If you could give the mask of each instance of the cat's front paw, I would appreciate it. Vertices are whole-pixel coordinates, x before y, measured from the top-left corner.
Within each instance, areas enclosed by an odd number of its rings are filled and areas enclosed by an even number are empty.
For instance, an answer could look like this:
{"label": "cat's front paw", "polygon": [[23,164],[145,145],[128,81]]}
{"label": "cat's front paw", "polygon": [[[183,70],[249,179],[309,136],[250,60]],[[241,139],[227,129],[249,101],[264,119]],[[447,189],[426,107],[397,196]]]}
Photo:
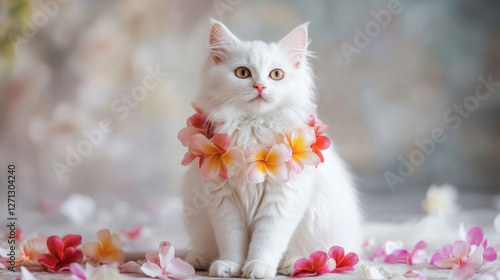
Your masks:
{"label": "cat's front paw", "polygon": [[226,260],[217,260],[212,263],[209,270],[209,276],[212,277],[239,277],[241,274],[241,264],[232,261]]}
{"label": "cat's front paw", "polygon": [[257,260],[252,260],[246,262],[242,269],[242,277],[245,278],[265,278],[274,277],[276,274],[276,266],[272,265],[269,264],[263,261]]}

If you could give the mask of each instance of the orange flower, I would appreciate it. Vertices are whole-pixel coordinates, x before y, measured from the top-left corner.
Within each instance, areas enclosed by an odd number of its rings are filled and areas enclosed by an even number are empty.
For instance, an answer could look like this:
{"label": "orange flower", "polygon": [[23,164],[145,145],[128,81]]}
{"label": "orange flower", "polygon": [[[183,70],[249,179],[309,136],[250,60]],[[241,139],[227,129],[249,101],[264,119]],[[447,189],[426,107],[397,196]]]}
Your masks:
{"label": "orange flower", "polygon": [[126,254],[121,248],[121,242],[119,236],[115,233],[111,234],[108,229],[100,229],[97,234],[98,242],[90,242],[83,245],[82,250],[85,256],[94,262],[99,262],[103,260],[115,260],[121,262],[125,262],[126,258]]}
{"label": "orange flower", "polygon": [[300,128],[296,128],[298,129],[294,129],[289,137],[287,135],[286,141],[290,146],[292,150],[292,157],[289,162],[290,166],[294,172],[298,174],[302,172],[304,168],[304,164],[308,165],[317,166],[320,162],[320,158],[311,148],[315,141],[315,136],[312,131],[310,131]]}

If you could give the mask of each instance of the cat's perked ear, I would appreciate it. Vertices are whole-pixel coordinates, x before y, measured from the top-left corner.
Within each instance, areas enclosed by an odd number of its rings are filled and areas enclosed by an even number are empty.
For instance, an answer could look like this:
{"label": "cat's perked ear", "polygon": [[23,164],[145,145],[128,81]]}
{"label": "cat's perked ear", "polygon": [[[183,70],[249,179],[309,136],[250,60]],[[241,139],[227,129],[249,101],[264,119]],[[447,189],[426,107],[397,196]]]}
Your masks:
{"label": "cat's perked ear", "polygon": [[224,61],[227,56],[227,52],[229,48],[234,47],[239,43],[239,39],[235,36],[220,22],[212,18],[209,18],[212,24],[210,34],[210,51],[211,57],[215,64],[218,64]]}
{"label": "cat's perked ear", "polygon": [[299,68],[304,61],[306,55],[308,43],[308,33],[307,28],[310,22],[307,22],[300,25],[293,30],[282,39],[277,44],[288,53],[292,57],[295,67]]}

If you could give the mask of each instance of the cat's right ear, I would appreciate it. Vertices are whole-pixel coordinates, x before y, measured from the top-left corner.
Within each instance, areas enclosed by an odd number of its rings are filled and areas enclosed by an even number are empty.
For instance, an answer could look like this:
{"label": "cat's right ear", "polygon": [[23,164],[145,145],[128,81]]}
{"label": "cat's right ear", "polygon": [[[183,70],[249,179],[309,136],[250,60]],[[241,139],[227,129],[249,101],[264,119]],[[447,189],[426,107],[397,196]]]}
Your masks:
{"label": "cat's right ear", "polygon": [[227,57],[227,52],[229,48],[234,47],[239,43],[239,39],[235,36],[220,22],[212,18],[210,18],[212,25],[210,35],[210,51],[211,57],[215,64],[218,64],[224,61]]}

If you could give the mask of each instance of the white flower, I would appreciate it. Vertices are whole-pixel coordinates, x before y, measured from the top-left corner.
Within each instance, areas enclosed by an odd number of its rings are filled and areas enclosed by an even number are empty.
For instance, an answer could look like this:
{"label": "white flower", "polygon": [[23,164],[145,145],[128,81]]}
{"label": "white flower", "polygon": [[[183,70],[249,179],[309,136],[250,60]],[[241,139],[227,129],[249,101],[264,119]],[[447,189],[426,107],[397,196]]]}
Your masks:
{"label": "white flower", "polygon": [[457,207],[456,202],[458,197],[458,193],[455,187],[451,185],[446,184],[440,186],[432,185],[428,188],[425,201],[424,199],[421,205],[423,209],[428,213],[452,213],[456,211]]}

